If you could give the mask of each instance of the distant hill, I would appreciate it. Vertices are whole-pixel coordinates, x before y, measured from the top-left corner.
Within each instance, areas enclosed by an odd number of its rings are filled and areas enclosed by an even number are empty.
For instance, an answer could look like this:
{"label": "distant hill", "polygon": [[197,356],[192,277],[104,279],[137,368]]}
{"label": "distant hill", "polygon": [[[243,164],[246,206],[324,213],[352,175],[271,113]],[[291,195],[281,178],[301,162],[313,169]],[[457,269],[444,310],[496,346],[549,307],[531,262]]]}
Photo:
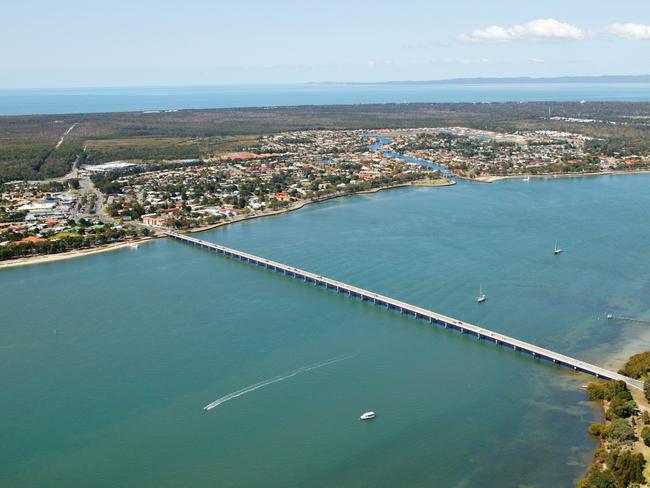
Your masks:
{"label": "distant hill", "polygon": [[379,82],[316,82],[311,84],[319,84],[356,85],[360,84],[369,85],[406,85],[410,84],[415,85],[442,85],[465,84],[528,84],[551,83],[650,83],[650,75],[604,75],[602,76],[575,76],[553,77],[507,77],[501,78],[495,77],[457,78],[438,80],[429,80],[415,81],[411,80]]}

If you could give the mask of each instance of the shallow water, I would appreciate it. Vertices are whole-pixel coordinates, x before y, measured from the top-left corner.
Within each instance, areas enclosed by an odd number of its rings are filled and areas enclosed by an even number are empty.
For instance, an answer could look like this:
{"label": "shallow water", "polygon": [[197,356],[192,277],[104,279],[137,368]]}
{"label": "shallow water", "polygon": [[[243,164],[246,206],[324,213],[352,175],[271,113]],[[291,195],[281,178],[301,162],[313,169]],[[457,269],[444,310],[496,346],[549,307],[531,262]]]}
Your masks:
{"label": "shallow water", "polygon": [[[217,486],[414,487],[571,486],[587,467],[595,445],[585,429],[599,414],[579,387],[587,379],[512,352],[281,276],[178,243],[162,240],[149,245],[55,263],[0,270],[0,366],[1,397],[0,484],[7,486]],[[606,312],[648,319],[649,265],[647,258],[650,175],[467,184],[441,188],[406,188],[330,201],[285,215],[260,219],[203,233],[200,237],[316,272],[475,323],[599,364],[648,330],[646,325],[606,322]],[[230,393],[304,367],[344,356],[348,358],[241,395],[206,413],[202,407]],[[358,422],[358,416],[371,408],[379,415],[374,422]],[[474,298],[481,283],[489,300],[478,306]],[[566,251],[558,257],[552,253],[556,238]]]}

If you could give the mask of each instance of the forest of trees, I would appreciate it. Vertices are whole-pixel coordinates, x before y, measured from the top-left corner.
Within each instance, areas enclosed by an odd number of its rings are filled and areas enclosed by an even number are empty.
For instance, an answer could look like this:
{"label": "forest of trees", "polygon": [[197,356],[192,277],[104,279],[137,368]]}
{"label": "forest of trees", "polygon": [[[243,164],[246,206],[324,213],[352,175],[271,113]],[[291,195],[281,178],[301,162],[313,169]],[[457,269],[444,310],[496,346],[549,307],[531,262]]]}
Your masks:
{"label": "forest of trees", "polygon": [[643,454],[635,450],[633,444],[637,440],[636,425],[641,424],[647,430],[650,426],[650,415],[646,414],[642,416],[638,414],[638,407],[624,381],[608,381],[601,383],[592,383],[588,385],[588,394],[590,399],[594,401],[605,401],[608,405],[605,415],[606,424],[592,424],[589,428],[589,432],[600,439],[603,447],[598,449],[595,454],[595,459],[586,476],[578,484],[578,488],[625,488],[645,484],[644,470],[646,462]]}

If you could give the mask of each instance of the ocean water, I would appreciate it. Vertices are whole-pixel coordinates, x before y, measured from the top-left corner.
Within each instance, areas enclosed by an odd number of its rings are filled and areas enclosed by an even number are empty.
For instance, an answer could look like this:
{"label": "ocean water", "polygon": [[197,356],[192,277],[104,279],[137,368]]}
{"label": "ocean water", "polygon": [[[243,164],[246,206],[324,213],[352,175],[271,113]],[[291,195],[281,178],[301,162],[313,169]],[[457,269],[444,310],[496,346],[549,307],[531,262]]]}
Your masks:
{"label": "ocean water", "polygon": [[495,83],[491,84],[354,84],[232,85],[189,87],[84,88],[61,89],[0,90],[0,115],[53,114],[188,109],[343,104],[431,102],[569,101],[650,101],[650,83]]}
{"label": "ocean water", "polygon": [[[293,487],[569,487],[584,473],[596,445],[586,429],[600,414],[580,387],[587,379],[542,362],[276,274],[179,243],[161,240],[142,246],[44,265],[0,269],[0,485],[28,487],[146,486]],[[406,188],[334,200],[285,215],[260,219],[203,233],[200,237],[336,278],[601,364],[623,348],[642,350],[646,325],[606,321],[606,312],[649,319],[650,265],[647,258],[650,175],[468,184],[442,188]],[[378,415],[373,422],[358,422],[358,415],[372,408]],[[489,300],[480,306],[474,300],[481,284]],[[228,400],[207,413],[202,407],[225,396]],[[552,255],[556,238],[566,252]]]}

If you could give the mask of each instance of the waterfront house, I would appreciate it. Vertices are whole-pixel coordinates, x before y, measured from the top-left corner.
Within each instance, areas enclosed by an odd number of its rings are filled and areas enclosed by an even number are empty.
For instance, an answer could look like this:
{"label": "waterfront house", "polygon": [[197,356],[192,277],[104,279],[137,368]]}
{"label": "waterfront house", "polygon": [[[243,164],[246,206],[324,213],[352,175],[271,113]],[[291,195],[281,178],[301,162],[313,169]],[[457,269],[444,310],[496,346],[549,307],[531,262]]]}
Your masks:
{"label": "waterfront house", "polygon": [[289,202],[292,200],[287,192],[278,192],[276,193],[275,194],[275,199],[281,202]]}
{"label": "waterfront house", "polygon": [[159,216],[156,214],[146,214],[142,215],[141,219],[144,224],[156,227],[165,227],[167,222],[167,216]]}
{"label": "waterfront house", "polygon": [[38,243],[47,242],[47,239],[36,236],[29,236],[16,242],[15,240],[15,244],[23,244]]}

